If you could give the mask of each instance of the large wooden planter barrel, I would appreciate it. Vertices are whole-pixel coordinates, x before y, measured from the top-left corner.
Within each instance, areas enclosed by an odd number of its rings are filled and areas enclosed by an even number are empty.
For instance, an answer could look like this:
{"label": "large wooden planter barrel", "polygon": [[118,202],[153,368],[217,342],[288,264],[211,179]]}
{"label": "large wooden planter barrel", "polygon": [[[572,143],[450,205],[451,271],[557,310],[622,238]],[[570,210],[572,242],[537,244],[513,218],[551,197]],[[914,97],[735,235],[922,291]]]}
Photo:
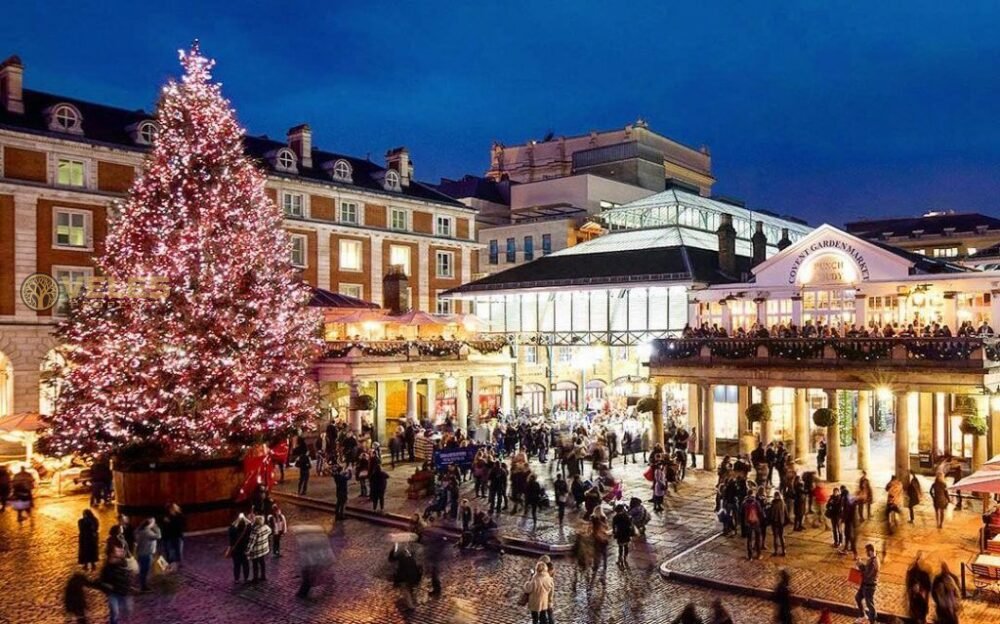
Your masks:
{"label": "large wooden planter barrel", "polygon": [[195,531],[223,527],[231,522],[236,496],[245,479],[241,460],[234,458],[223,458],[182,462],[162,462],[134,465],[114,469],[114,486],[118,512],[127,515],[135,523],[147,517],[163,517],[167,504],[176,503],[181,507],[186,519],[187,531]]}

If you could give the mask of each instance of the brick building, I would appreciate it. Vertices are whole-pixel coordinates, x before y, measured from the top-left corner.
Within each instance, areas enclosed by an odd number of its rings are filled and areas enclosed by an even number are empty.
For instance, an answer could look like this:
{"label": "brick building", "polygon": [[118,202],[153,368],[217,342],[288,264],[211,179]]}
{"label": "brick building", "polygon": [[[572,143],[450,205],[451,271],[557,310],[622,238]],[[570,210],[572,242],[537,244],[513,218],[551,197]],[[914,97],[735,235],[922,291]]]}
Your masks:
{"label": "brick building", "polygon": [[[24,67],[16,55],[0,64],[0,415],[50,408],[38,389],[53,342],[52,328],[65,302],[65,293],[95,272],[94,258],[100,255],[115,204],[128,190],[157,131],[154,115],[142,110],[127,110],[23,88]],[[475,232],[475,211],[415,179],[409,152],[404,147],[388,151],[383,164],[313,148],[309,125],[291,127],[284,142],[261,136],[246,136],[245,149],[268,172],[268,193],[285,212],[293,263],[301,268],[303,279],[315,286],[382,304],[382,281],[391,266],[400,266],[409,277],[409,302],[411,308],[432,312],[453,312],[451,300],[438,299],[438,293],[470,280],[477,269],[479,246]],[[61,285],[60,303],[52,310],[36,311],[25,305],[19,293],[23,280],[35,273],[51,274]]]}

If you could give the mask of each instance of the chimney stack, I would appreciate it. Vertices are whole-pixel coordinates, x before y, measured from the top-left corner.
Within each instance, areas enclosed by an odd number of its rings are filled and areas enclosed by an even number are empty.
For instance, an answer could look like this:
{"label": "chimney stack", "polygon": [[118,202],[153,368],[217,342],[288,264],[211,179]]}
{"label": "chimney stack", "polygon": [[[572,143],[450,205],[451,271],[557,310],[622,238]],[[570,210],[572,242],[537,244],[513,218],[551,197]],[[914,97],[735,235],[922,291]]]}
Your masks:
{"label": "chimney stack", "polygon": [[312,168],[312,158],[311,129],[308,124],[301,124],[288,130],[287,137],[289,147],[296,155],[300,166],[306,168]]}
{"label": "chimney stack", "polygon": [[733,225],[733,218],[731,214],[725,213],[720,213],[720,224],[717,230],[718,240],[719,268],[722,273],[733,278],[737,276],[736,255],[736,231]]}
{"label": "chimney stack", "polygon": [[23,65],[19,56],[13,55],[0,63],[0,105],[10,113],[24,114],[23,93]]}
{"label": "chimney stack", "polygon": [[752,237],[752,259],[751,266],[754,267],[766,260],[767,243],[767,239],[763,229],[763,221],[757,220],[756,225],[755,232]]}
{"label": "chimney stack", "polygon": [[413,176],[413,167],[408,150],[405,146],[389,150],[386,154],[386,168],[394,170],[400,175],[400,185],[404,188],[408,186]]}
{"label": "chimney stack", "polygon": [[777,244],[779,251],[784,249],[788,247],[792,244],[789,236],[789,232],[788,228],[781,228],[781,238]]}
{"label": "chimney stack", "polygon": [[400,266],[393,265],[383,279],[383,307],[396,314],[404,313],[409,311],[408,283],[408,277]]}

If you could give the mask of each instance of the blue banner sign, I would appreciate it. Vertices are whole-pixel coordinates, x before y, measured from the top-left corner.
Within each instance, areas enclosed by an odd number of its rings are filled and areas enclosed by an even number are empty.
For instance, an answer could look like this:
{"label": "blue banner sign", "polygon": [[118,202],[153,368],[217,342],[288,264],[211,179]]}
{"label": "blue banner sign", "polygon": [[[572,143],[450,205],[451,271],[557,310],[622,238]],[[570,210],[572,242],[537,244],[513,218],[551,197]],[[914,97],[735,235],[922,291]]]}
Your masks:
{"label": "blue banner sign", "polygon": [[469,446],[452,449],[447,449],[435,450],[433,454],[433,462],[436,470],[440,470],[456,464],[459,468],[470,469],[473,463],[476,454],[480,447],[471,445]]}

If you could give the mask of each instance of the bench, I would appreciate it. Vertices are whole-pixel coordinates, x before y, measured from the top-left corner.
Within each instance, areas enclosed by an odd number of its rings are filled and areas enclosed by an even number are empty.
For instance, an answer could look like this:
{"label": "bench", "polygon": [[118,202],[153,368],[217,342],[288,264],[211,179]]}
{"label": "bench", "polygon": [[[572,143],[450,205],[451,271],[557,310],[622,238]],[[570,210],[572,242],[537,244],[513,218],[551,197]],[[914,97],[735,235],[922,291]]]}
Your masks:
{"label": "bench", "polygon": [[1000,595],[1000,568],[980,563],[974,562],[968,565],[972,575],[973,584],[976,590],[990,591]]}

